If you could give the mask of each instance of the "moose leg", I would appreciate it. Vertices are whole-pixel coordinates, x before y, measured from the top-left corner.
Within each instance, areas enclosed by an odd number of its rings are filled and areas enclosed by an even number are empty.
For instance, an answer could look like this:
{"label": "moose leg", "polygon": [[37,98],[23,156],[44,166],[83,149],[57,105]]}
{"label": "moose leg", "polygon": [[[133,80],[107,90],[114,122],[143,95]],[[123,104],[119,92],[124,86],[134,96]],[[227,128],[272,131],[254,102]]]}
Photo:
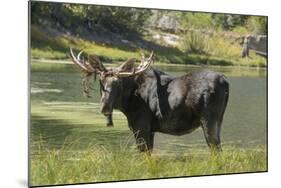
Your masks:
{"label": "moose leg", "polygon": [[110,114],[106,116],[106,123],[107,127],[113,127],[114,126],[112,118],[112,114]]}
{"label": "moose leg", "polygon": [[214,119],[209,116],[211,118],[202,118],[201,122],[205,138],[208,145],[212,152],[222,151],[220,137],[220,131],[221,121]]}
{"label": "moose leg", "polygon": [[151,131],[141,130],[136,130],[138,131],[134,131],[134,135],[136,140],[136,142],[138,149],[142,152],[148,152],[149,154],[151,153],[153,149],[154,139],[154,133],[149,132]]}
{"label": "moose leg", "polygon": [[148,145],[149,150],[152,152],[153,151],[154,143],[154,137],[155,133],[151,133],[150,135],[150,139]]}

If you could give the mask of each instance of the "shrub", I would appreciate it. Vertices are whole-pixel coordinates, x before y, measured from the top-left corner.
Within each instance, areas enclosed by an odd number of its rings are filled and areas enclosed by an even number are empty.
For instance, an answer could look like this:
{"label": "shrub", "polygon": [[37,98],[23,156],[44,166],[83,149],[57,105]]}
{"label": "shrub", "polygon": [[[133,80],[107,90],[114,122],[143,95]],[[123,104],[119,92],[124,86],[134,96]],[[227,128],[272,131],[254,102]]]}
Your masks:
{"label": "shrub", "polygon": [[207,37],[205,36],[201,33],[194,31],[189,31],[184,37],[183,35],[182,45],[183,51],[191,53],[201,54],[205,54],[206,52],[207,45],[208,41]]}
{"label": "shrub", "polygon": [[183,51],[190,53],[199,54],[203,54],[212,56],[229,57],[240,57],[241,50],[241,46],[237,43],[227,38],[223,37],[221,37],[222,35],[218,33],[209,34],[205,34],[199,31],[191,31],[186,34],[183,38],[182,43],[182,47]]}
{"label": "shrub", "polygon": [[266,17],[258,16],[251,16],[247,21],[247,28],[254,34],[262,35],[267,34],[267,19]]}

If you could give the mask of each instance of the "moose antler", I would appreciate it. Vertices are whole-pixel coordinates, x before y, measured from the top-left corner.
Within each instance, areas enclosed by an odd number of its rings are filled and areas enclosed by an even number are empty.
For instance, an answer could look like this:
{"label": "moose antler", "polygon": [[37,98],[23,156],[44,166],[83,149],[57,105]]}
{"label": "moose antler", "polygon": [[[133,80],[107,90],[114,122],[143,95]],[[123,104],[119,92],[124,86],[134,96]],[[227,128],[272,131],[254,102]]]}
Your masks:
{"label": "moose antler", "polygon": [[82,71],[90,74],[91,73],[99,73],[107,71],[106,69],[100,61],[96,55],[88,55],[88,60],[82,59],[80,58],[83,51],[80,51],[76,58],[71,48],[70,49],[70,54],[73,61]]}
{"label": "moose antler", "polygon": [[88,55],[86,59],[83,55],[82,57],[83,51],[80,51],[76,57],[70,47],[70,56],[73,62],[81,69],[84,74],[84,76],[82,80],[83,90],[84,94],[88,97],[90,97],[89,93],[89,89],[91,89],[90,84],[90,76],[94,75],[95,81],[96,79],[97,74],[98,74],[103,77],[103,75],[110,75],[120,77],[126,77],[138,75],[146,71],[150,66],[153,62],[153,51],[149,57],[150,58],[145,58],[144,54],[141,54],[142,58],[141,62],[139,66],[135,68],[134,63],[135,65],[136,59],[132,58],[121,64],[118,68],[114,69],[106,69],[99,59],[96,55]]}
{"label": "moose antler", "polygon": [[79,52],[77,57],[76,58],[71,48],[70,49],[70,56],[73,62],[81,69],[82,69],[83,72],[86,72],[91,73],[84,64],[85,63],[81,61],[80,56],[82,53],[82,51]]}
{"label": "moose antler", "polygon": [[154,54],[152,50],[150,57],[146,59],[144,58],[140,65],[135,69],[132,65],[135,61],[130,60],[125,62],[126,63],[124,63],[119,67],[117,68],[121,68],[130,65],[128,66],[132,66],[133,67],[129,70],[131,70],[131,72],[126,71],[122,71],[122,68],[121,71],[117,71],[115,74],[119,77],[127,77],[136,75],[140,74],[148,69],[153,62],[154,62],[153,60],[153,56]]}
{"label": "moose antler", "polygon": [[83,78],[82,79],[83,93],[88,97],[90,97],[89,93],[89,89],[91,89],[90,84],[90,76],[94,75],[95,81],[96,79],[96,75],[107,71],[107,70],[100,61],[97,56],[93,55],[88,55],[88,59],[85,59],[84,56],[81,60],[81,56],[83,52],[84,51],[80,51],[77,56],[77,58],[74,54],[71,48],[70,49],[70,56],[73,62],[81,69],[84,74]]}
{"label": "moose antler", "polygon": [[122,72],[130,71],[134,69],[134,65],[136,61],[136,59],[134,58],[130,58],[132,59],[129,59],[121,64],[120,66],[115,69],[115,74]]}

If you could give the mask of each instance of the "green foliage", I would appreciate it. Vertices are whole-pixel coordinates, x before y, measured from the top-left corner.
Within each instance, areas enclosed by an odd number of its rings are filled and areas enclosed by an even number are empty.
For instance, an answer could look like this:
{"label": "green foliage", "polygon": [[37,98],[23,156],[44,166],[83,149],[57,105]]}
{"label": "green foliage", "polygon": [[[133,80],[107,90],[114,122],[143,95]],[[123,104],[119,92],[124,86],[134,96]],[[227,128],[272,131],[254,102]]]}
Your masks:
{"label": "green foliage", "polygon": [[[158,43],[143,36],[147,20],[152,16],[151,10],[130,8],[87,5],[60,3],[39,2],[33,1],[31,4],[31,52],[32,58],[41,59],[55,59],[60,60],[68,58],[67,53],[71,47],[77,50],[85,49],[87,52],[96,54],[104,61],[122,61],[132,57],[139,57],[138,51],[140,46],[143,46],[143,42],[146,42],[146,46],[151,46],[157,55],[157,61],[164,63],[195,64],[230,65],[266,66],[266,60],[253,55],[251,59],[240,59],[241,45],[235,42],[230,38],[225,37],[225,35],[231,35],[266,34],[267,30],[267,17],[221,14],[160,11],[156,15],[168,15],[175,18],[187,32],[182,38],[180,46],[169,47],[165,45],[165,41],[159,42]],[[137,40],[129,45],[122,43],[122,39]],[[146,49],[145,53],[149,53],[150,49]],[[99,42],[94,42],[97,38]]]}
{"label": "green foliage", "polygon": [[239,33],[261,34],[266,34],[267,32],[267,18],[262,16],[256,16],[238,15],[228,14],[206,13],[196,13],[182,12],[181,14],[178,18],[180,21],[182,27],[189,30],[192,29],[216,30],[231,31],[243,30],[244,31]]}
{"label": "green foliage", "polygon": [[248,30],[249,29],[243,26],[237,26],[235,27],[231,30],[235,33],[237,33],[237,34],[246,36],[250,34],[252,32]]}
{"label": "green foliage", "polygon": [[[118,7],[99,6],[91,5],[82,5],[62,3],[57,3],[39,2],[33,1],[31,4],[31,23],[46,26],[50,25],[59,29],[67,29],[72,31],[75,33],[79,33],[79,29],[81,30],[85,29],[94,32],[96,26],[100,26],[114,32],[119,32],[119,33],[132,31],[141,32],[147,20],[153,13],[147,9],[141,9]],[[243,27],[256,34],[265,34],[267,29],[266,23],[267,21],[265,17],[257,16],[234,15],[209,13],[198,13],[182,12],[173,15],[180,22],[182,27],[190,29],[192,28],[209,30],[210,29],[215,29],[232,30],[237,27]]]}
{"label": "green foliage", "polygon": [[214,27],[215,25],[214,20],[213,22],[212,14],[208,13],[191,13],[187,12],[189,13],[183,13],[182,17],[181,18],[181,24],[182,24],[184,28],[188,28],[188,29],[192,28],[201,29],[209,29]]}
{"label": "green foliage", "polygon": [[151,14],[150,10],[144,9],[127,8],[117,7],[100,6],[92,5],[82,5],[62,3],[57,3],[39,2],[33,1],[31,4],[31,23],[43,26],[47,26],[50,25],[59,29],[66,29],[79,34],[85,29],[89,31],[95,32],[95,28],[100,26],[113,32],[124,32],[133,31],[138,32],[142,31],[144,23]]}
{"label": "green foliage", "polygon": [[199,31],[195,32],[196,31],[192,31],[188,32],[183,36],[182,47],[185,52],[190,53],[201,54],[205,54],[210,56],[231,57],[240,57],[241,47],[239,44],[232,42],[228,39],[221,37],[221,34],[217,33],[213,33],[209,35],[207,35]]}
{"label": "green foliage", "polygon": [[248,16],[243,15],[239,15],[221,14],[213,14],[212,17],[214,19],[215,25],[223,30],[230,31],[228,30],[233,30],[233,28],[238,27],[244,27],[247,19],[248,19]]}
{"label": "green foliage", "polygon": [[267,18],[262,16],[250,16],[248,20],[247,19],[247,23],[246,27],[254,34],[263,35],[267,34]]}
{"label": "green foliage", "polygon": [[208,40],[206,36],[201,34],[201,33],[194,31],[189,31],[191,32],[187,32],[187,33],[183,38],[182,43],[182,47],[185,52],[190,53],[202,54],[206,53],[206,47],[207,49],[206,43],[207,45],[207,40]]}

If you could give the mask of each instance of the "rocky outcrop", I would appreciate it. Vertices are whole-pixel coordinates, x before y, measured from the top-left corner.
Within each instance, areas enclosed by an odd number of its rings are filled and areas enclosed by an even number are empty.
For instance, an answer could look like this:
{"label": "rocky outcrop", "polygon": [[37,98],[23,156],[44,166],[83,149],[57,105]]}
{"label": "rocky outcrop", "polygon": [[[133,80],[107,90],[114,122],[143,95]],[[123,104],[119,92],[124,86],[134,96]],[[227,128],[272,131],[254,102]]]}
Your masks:
{"label": "rocky outcrop", "polygon": [[170,16],[164,15],[158,20],[158,24],[156,26],[157,29],[161,29],[161,30],[173,33],[175,33],[178,28],[179,28],[179,24],[177,20],[174,18]]}
{"label": "rocky outcrop", "polygon": [[178,30],[180,29],[180,24],[177,19],[175,12],[161,11],[156,10],[152,10],[152,16],[149,18],[148,23],[148,27],[153,29],[157,29],[163,31],[163,32],[174,33]]}

